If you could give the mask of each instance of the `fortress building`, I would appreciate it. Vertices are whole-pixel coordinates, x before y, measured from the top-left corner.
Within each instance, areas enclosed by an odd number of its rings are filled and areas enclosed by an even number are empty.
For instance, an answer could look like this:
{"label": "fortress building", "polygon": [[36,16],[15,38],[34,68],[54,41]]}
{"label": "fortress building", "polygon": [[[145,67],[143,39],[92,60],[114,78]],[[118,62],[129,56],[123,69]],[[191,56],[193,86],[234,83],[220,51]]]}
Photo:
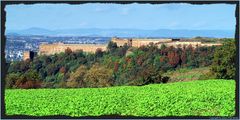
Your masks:
{"label": "fortress building", "polygon": [[121,47],[122,46],[126,43],[128,45],[134,47],[139,47],[145,45],[149,45],[151,43],[156,44],[161,43],[165,43],[172,42],[173,39],[155,39],[141,38],[137,38],[125,39],[127,38],[123,39],[114,37],[111,41],[117,43],[117,45]]}
{"label": "fortress building", "polygon": [[85,52],[87,52],[94,53],[98,47],[104,51],[106,50],[106,45],[94,44],[67,44],[59,43],[55,43],[53,44],[43,44],[39,46],[39,55],[52,55],[52,54],[64,52],[67,48],[69,48],[73,51],[82,50]]}
{"label": "fortress building", "polygon": [[[137,47],[149,45],[151,43],[156,45],[159,47],[163,44],[165,44],[167,46],[181,47],[185,46],[192,45],[193,48],[196,48],[198,46],[214,46],[223,45],[219,43],[205,43],[193,41],[176,39],[165,39],[139,38],[121,38],[113,37],[111,40],[111,41],[116,43],[119,48],[125,44],[132,47]],[[50,55],[58,53],[65,52],[65,50],[69,48],[70,49],[73,51],[82,50],[85,52],[95,53],[94,52],[99,48],[103,50],[101,51],[106,51],[107,47],[107,44],[68,44],[58,43],[55,43],[51,44],[42,44],[39,46],[39,50],[38,55]],[[31,59],[36,55],[30,52],[24,52],[24,56],[23,58],[24,60],[29,59]]]}
{"label": "fortress building", "polygon": [[193,48],[196,48],[198,45],[198,47],[203,46],[218,46],[223,44],[217,43],[205,43],[194,41],[189,41],[191,40],[186,41],[182,41],[179,39],[146,39],[148,38],[141,39],[137,38],[129,39],[124,38],[126,39],[117,38],[115,37],[114,39],[113,37],[111,41],[117,43],[117,45],[121,47],[122,46],[125,44],[129,45],[127,46],[137,47],[149,45],[151,43],[152,43],[160,47],[163,44],[167,46],[171,46],[176,47],[181,46],[182,48],[185,44],[185,46],[192,45]]}
{"label": "fortress building", "polygon": [[24,52],[23,53],[23,60],[28,60],[26,59],[32,60],[37,54],[37,52],[30,51],[26,51]]}
{"label": "fortress building", "polygon": [[[52,44],[41,44],[39,47],[39,55],[52,55],[52,54],[64,52],[67,48],[69,48],[73,51],[82,50],[85,52],[89,52],[94,53],[98,47],[99,48],[103,50],[101,51],[105,51],[107,48],[107,44],[68,44],[58,43],[54,43]],[[111,41],[117,43],[117,46],[121,47],[122,46],[126,43],[129,46],[135,47],[139,47],[143,45],[147,45],[151,43],[157,44],[158,43],[165,43],[172,42],[172,39],[139,39],[135,38],[131,39],[122,39],[114,37],[114,38],[111,39]]]}
{"label": "fortress building", "polygon": [[169,47],[170,46],[177,47],[181,47],[190,45],[194,48],[199,47],[203,47],[203,46],[207,47],[214,46],[219,46],[223,44],[217,43],[205,43],[193,41],[187,41],[189,42],[183,41],[174,41],[176,42],[172,41],[174,42],[162,43],[156,44],[160,47],[163,43],[164,44]]}

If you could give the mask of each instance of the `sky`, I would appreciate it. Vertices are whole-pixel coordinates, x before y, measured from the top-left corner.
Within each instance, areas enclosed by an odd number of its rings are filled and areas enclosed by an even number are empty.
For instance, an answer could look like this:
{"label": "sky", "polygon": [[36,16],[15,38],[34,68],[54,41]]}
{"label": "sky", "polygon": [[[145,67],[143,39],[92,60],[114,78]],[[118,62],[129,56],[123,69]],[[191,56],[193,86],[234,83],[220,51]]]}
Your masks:
{"label": "sky", "polygon": [[130,4],[115,4],[107,3],[109,4],[99,3],[89,3],[85,4],[74,5],[66,4],[38,4],[26,5],[22,4],[12,5],[7,5],[5,9],[6,13],[6,30],[17,30],[26,29],[34,27],[44,28],[49,30],[70,29],[93,28],[104,28],[102,29],[117,28],[144,29],[146,30],[167,29],[211,30],[234,30],[236,22],[235,15],[235,11],[236,5],[224,4],[193,5],[184,3],[162,4],[140,4],[136,3]]}

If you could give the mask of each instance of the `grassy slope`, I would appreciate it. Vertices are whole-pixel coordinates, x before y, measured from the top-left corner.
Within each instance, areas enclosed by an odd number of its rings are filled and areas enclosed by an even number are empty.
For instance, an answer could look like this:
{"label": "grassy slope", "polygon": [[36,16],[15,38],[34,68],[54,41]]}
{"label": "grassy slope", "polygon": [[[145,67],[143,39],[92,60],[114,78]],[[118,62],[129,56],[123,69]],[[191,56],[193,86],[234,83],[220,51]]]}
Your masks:
{"label": "grassy slope", "polygon": [[142,116],[183,116],[187,115],[194,116],[233,116],[235,113],[235,81],[231,80],[206,80],[200,81],[183,82],[163,84],[154,84],[140,87],[134,86],[128,86],[104,88],[94,88],[72,89],[54,89],[20,90],[6,90],[5,100],[6,104],[6,112],[8,115],[19,114],[39,116],[50,115],[89,116],[94,116],[112,114]]}
{"label": "grassy slope", "polygon": [[192,69],[182,68],[177,70],[171,71],[169,71],[163,74],[170,77],[170,81],[168,82],[172,82],[187,81],[198,80],[203,78],[204,75],[205,77],[210,70],[210,68],[208,67],[204,67],[200,68],[196,68]]}

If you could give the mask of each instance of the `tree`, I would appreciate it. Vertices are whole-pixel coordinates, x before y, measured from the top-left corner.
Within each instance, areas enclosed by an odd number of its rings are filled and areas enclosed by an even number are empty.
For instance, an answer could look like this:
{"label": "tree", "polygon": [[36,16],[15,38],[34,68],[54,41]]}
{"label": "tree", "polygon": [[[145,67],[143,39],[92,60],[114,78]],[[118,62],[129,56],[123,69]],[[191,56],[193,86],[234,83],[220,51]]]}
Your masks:
{"label": "tree", "polygon": [[17,88],[21,88],[25,89],[32,88],[40,88],[41,86],[41,82],[40,77],[36,71],[28,70],[30,71],[28,71],[22,75],[21,76],[16,82],[15,85]]}
{"label": "tree", "polygon": [[65,74],[67,72],[65,67],[61,67],[59,71],[60,73]]}
{"label": "tree", "polygon": [[123,45],[123,47],[118,48],[114,51],[116,51],[114,55],[113,53],[113,55],[121,57],[125,56],[126,53],[129,47],[126,43]]}
{"label": "tree", "polygon": [[[156,83],[165,83],[167,82],[169,78],[165,76],[165,77],[161,75],[161,74],[157,69],[155,66],[147,66],[145,67],[143,69],[143,67],[136,69],[135,73],[136,74],[131,74],[132,78],[134,78],[133,80],[129,81],[128,85],[144,85]],[[132,73],[132,71],[130,72]]]}
{"label": "tree", "polygon": [[68,46],[66,50],[65,48],[65,54],[69,55],[73,52],[72,51]]}
{"label": "tree", "polygon": [[163,55],[167,55],[168,49],[166,45],[165,44],[161,44],[160,50],[160,54]]}
{"label": "tree", "polygon": [[117,72],[119,68],[119,64],[120,63],[116,62],[114,64],[114,72]]}
{"label": "tree", "polygon": [[30,66],[30,60],[25,60],[27,61],[21,61],[20,64],[20,70],[21,72],[25,72],[30,68],[29,64]]}
{"label": "tree", "polygon": [[164,44],[161,44],[160,50],[163,50],[167,48],[168,47]]}
{"label": "tree", "polygon": [[38,73],[39,73],[40,77],[43,79],[45,79],[47,76],[47,70],[46,72],[44,68],[41,68]]}
{"label": "tree", "polygon": [[87,87],[103,87],[112,86],[113,82],[113,70],[107,68],[103,66],[97,65],[99,64],[94,64],[90,69],[85,75],[84,79],[84,83],[86,86]]}
{"label": "tree", "polygon": [[187,55],[185,51],[186,50],[184,50],[181,55],[181,66],[185,67],[187,62]]}
{"label": "tree", "polygon": [[43,57],[44,61],[43,65],[45,66],[51,63],[52,61],[52,60],[49,56],[45,56]]}
{"label": "tree", "polygon": [[103,52],[101,48],[97,48],[95,52],[95,56],[98,57],[102,57],[103,56]]}
{"label": "tree", "polygon": [[148,46],[149,50],[148,52],[152,54],[157,54],[158,50],[159,50],[157,45],[152,42],[150,42]]}
{"label": "tree", "polygon": [[216,78],[227,79],[235,79],[236,63],[235,65],[236,59],[236,47],[234,41],[230,41],[225,43],[221,47],[216,49],[216,52],[215,52],[212,66],[211,71]]}
{"label": "tree", "polygon": [[37,70],[38,71],[43,67],[42,63],[44,63],[42,61],[38,59],[34,59],[32,65],[33,69]]}
{"label": "tree", "polygon": [[79,57],[85,57],[84,53],[82,49],[78,50],[75,51],[75,52],[78,58]]}
{"label": "tree", "polygon": [[168,61],[169,59],[168,63],[174,68],[176,68],[179,63],[180,59],[180,58],[176,51],[172,52],[169,52],[168,55]]}
{"label": "tree", "polygon": [[58,71],[59,70],[59,66],[58,66],[55,64],[49,64],[46,69],[47,70],[47,74],[50,75],[55,75]]}
{"label": "tree", "polygon": [[107,50],[111,53],[114,53],[117,48],[118,48],[117,43],[110,41],[107,46]]}
{"label": "tree", "polygon": [[68,86],[66,87],[84,87],[84,85],[83,80],[85,75],[87,71],[87,67],[83,65],[79,66],[81,67],[78,67],[76,71],[71,73],[70,76],[70,77],[67,81],[66,85]]}

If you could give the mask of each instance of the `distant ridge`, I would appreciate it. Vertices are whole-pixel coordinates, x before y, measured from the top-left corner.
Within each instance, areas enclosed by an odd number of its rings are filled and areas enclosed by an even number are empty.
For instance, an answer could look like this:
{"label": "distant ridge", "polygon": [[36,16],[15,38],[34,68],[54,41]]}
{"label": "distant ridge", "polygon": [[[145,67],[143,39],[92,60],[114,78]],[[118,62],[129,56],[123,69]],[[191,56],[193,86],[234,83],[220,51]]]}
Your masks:
{"label": "distant ridge", "polygon": [[234,38],[235,31],[233,30],[190,30],[180,29],[176,30],[166,29],[148,30],[134,29],[101,29],[97,28],[81,29],[69,29],[55,30],[51,30],[40,28],[35,27],[31,28],[22,30],[8,30],[6,31],[6,35],[45,35],[64,36],[86,36],[111,37],[115,36],[120,37],[194,37],[198,36],[205,37],[227,38]]}

